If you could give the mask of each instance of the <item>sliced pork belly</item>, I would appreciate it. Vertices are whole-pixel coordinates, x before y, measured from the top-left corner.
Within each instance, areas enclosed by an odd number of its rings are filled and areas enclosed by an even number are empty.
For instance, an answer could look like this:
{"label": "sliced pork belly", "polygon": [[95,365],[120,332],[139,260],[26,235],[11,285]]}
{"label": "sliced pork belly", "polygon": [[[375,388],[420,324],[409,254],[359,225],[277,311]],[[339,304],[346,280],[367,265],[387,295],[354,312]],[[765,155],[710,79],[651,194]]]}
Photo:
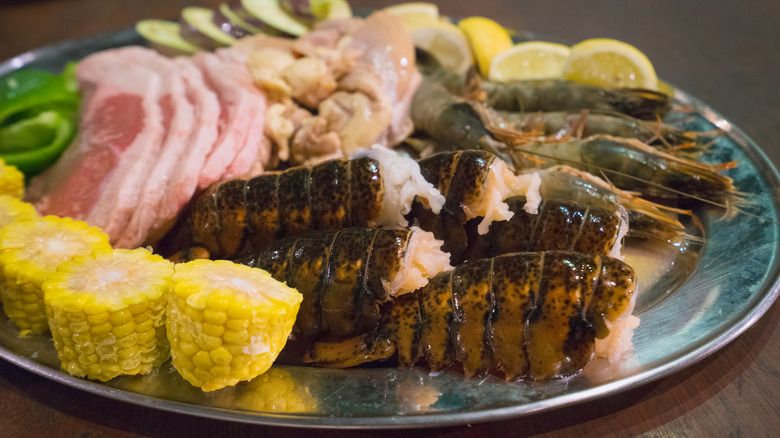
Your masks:
{"label": "sliced pork belly", "polygon": [[218,137],[201,171],[198,183],[198,188],[203,188],[220,179],[241,176],[248,173],[261,171],[262,167],[258,165],[258,152],[263,138],[264,116],[266,105],[265,95],[255,87],[245,64],[245,56],[228,48],[217,53],[198,53],[191,59],[201,69],[206,83],[218,96],[220,104],[220,116],[218,126]]}
{"label": "sliced pork belly", "polygon": [[220,115],[220,105],[216,94],[206,85],[201,71],[195,65],[189,57],[174,58],[184,80],[187,98],[194,110],[194,128],[189,137],[186,152],[179,160],[170,178],[160,203],[157,217],[152,225],[147,238],[148,243],[157,241],[170,227],[175,221],[176,217],[184,206],[191,198],[196,190],[200,173],[214,145],[217,138],[218,123]]}
{"label": "sliced pork belly", "polygon": [[80,62],[77,72],[80,87],[84,92],[79,136],[55,165],[32,180],[28,192],[28,200],[35,204],[40,213],[72,217],[100,227],[111,236],[118,236],[129,220],[132,211],[136,208],[141,190],[160,149],[164,135],[163,112],[159,104],[164,92],[160,75],[145,67],[124,59],[123,49],[114,49],[91,55]]}
{"label": "sliced pork belly", "polygon": [[264,134],[266,96],[255,87],[245,63],[246,56],[228,49],[216,53],[201,53],[191,58],[166,58],[149,49],[138,47],[126,47],[97,53],[82,60],[76,73],[84,96],[79,136],[55,165],[32,181],[27,195],[41,213],[72,217],[100,227],[108,234],[116,247],[134,247],[153,242],[163,235],[198,188],[202,188],[217,180],[260,172],[270,159],[270,146]]}
{"label": "sliced pork belly", "polygon": [[153,223],[157,220],[164,194],[168,191],[171,177],[179,166],[182,158],[189,153],[190,141],[194,130],[195,112],[193,104],[188,100],[184,81],[180,72],[181,70],[173,60],[154,51],[139,47],[135,47],[122,50],[122,55],[125,59],[150,68],[160,76],[164,92],[159,100],[165,134],[158,154],[152,164],[152,168],[145,179],[135,207],[127,224],[118,236],[111,235],[114,246],[122,248],[134,248],[142,245],[146,240]]}

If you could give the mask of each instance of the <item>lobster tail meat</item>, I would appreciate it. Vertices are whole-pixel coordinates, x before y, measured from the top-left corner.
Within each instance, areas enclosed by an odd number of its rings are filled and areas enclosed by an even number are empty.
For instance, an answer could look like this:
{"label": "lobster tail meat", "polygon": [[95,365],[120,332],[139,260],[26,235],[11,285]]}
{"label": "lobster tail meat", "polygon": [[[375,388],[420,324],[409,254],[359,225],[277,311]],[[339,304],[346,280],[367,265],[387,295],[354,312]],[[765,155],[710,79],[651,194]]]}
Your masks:
{"label": "lobster tail meat", "polygon": [[423,202],[414,202],[411,213],[407,217],[445,242],[444,250],[452,254],[454,260],[459,261],[459,255],[467,249],[469,237],[464,226],[467,221],[478,218],[477,233],[484,234],[488,231],[490,224],[510,219],[513,215],[504,199],[514,195],[524,195],[535,190],[534,175],[515,175],[505,164],[493,154],[485,151],[469,150],[467,151],[445,152],[420,160],[419,164],[423,177],[442,193],[445,199],[444,205],[440,213],[436,213]]}

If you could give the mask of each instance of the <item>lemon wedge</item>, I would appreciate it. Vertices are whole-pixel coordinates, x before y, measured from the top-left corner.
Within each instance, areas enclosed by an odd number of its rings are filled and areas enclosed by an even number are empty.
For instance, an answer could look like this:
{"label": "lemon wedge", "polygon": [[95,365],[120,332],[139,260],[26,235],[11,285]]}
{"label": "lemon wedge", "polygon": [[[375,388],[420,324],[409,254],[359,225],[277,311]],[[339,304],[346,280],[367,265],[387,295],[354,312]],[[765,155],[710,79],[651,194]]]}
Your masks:
{"label": "lemon wedge", "polygon": [[485,76],[489,76],[489,71],[491,63],[494,57],[512,46],[512,41],[509,33],[506,29],[496,22],[488,18],[473,16],[461,20],[458,25],[465,35],[480,71]]}
{"label": "lemon wedge", "polygon": [[407,31],[412,31],[418,28],[431,25],[439,21],[439,13],[438,6],[432,3],[417,2],[403,3],[387,7],[382,10],[393,14],[399,16]]}
{"label": "lemon wedge", "polygon": [[473,63],[472,56],[467,39],[458,27],[448,21],[440,20],[429,25],[417,28],[410,33],[415,46],[424,49],[432,55],[446,68],[459,73],[465,72]]}
{"label": "lemon wedge", "polygon": [[658,81],[654,68],[646,56],[636,48],[626,43],[617,40],[600,38],[586,40],[571,47],[570,55],[564,68],[564,75],[566,79],[607,88],[630,87],[653,89],[657,89]]}
{"label": "lemon wedge", "polygon": [[517,44],[501,52],[493,58],[489,70],[489,79],[497,81],[533,79],[558,78],[563,77],[563,69],[569,56],[570,48],[561,44],[538,41],[531,41]]}

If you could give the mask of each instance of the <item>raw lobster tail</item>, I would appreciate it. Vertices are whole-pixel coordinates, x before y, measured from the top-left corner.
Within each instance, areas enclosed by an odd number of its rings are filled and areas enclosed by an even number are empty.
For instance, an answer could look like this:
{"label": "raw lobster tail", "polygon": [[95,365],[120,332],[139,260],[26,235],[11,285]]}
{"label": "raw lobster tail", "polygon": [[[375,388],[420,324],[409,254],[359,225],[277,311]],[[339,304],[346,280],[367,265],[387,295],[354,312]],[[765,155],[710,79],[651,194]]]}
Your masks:
{"label": "raw lobster tail", "polygon": [[582,369],[596,354],[598,342],[617,333],[622,326],[614,323],[628,317],[633,308],[635,287],[635,273],[626,263],[608,257],[561,251],[510,254],[466,263],[432,278],[429,283],[418,291],[387,304],[375,329],[363,335],[339,341],[321,341],[313,343],[306,356],[308,363],[329,366],[350,366],[396,356],[401,367],[423,363],[436,372],[459,362],[468,376],[500,371],[509,379],[525,377],[536,381],[571,375]]}
{"label": "raw lobster tail", "polygon": [[450,267],[448,255],[439,249],[441,242],[436,241],[430,233],[412,227],[408,229],[380,228],[347,228],[334,232],[314,232],[295,238],[282,239],[264,251],[236,258],[237,262],[266,270],[275,278],[297,289],[304,296],[293,333],[297,339],[302,341],[324,334],[340,337],[352,336],[370,331],[375,327],[380,315],[380,304],[393,297],[413,291],[427,283],[427,279]]}
{"label": "raw lobster tail", "polygon": [[546,198],[542,200],[537,214],[532,214],[522,209],[527,202],[526,197],[514,197],[504,200],[514,214],[510,220],[492,223],[489,233],[482,235],[470,233],[470,241],[464,259],[471,260],[515,252],[530,251],[567,250],[590,254],[611,255],[620,244],[622,225],[628,219],[620,216],[619,211],[611,211],[603,207],[580,204],[566,200]]}
{"label": "raw lobster tail", "polygon": [[[159,247],[162,252],[173,253],[194,246],[203,247],[213,257],[228,258],[245,251],[262,250],[278,239],[301,235],[311,230],[333,230],[356,226],[407,226],[402,214],[409,211],[411,200],[415,195],[427,200],[437,213],[442,202],[435,198],[442,196],[420,177],[415,179],[413,174],[420,169],[412,159],[398,157],[394,152],[388,152],[396,158],[386,170],[384,163],[371,157],[331,160],[312,166],[295,167],[279,172],[269,172],[249,180],[237,179],[212,185],[193,201],[189,214],[163,241]],[[390,194],[402,190],[412,197],[407,201],[396,194]],[[388,203],[389,198],[395,200],[396,204]],[[395,174],[388,177],[389,170]]]}

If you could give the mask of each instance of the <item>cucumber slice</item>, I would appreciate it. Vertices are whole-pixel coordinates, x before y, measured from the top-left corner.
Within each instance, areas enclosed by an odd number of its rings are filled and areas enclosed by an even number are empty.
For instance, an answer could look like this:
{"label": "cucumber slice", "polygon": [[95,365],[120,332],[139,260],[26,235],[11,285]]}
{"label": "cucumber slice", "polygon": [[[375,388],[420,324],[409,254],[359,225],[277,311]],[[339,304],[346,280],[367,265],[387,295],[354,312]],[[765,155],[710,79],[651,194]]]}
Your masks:
{"label": "cucumber slice", "polygon": [[323,20],[350,18],[354,15],[349,4],[346,0],[334,0],[329,3],[328,11]]}
{"label": "cucumber slice", "polygon": [[135,29],[142,37],[146,39],[150,46],[162,54],[169,56],[189,55],[203,49],[202,48],[184,40],[180,35],[180,25],[176,22],[161,20],[150,19],[140,21],[136,24]]}
{"label": "cucumber slice", "polygon": [[212,9],[200,7],[187,7],[182,10],[180,18],[181,30],[181,36],[185,40],[210,50],[231,45],[237,40],[221,30],[214,22],[214,12]]}
{"label": "cucumber slice", "polygon": [[226,19],[229,20],[230,24],[235,27],[245,30],[249,34],[259,34],[264,32],[261,28],[254,26],[243,19],[226,3],[221,3],[218,9],[219,13]]}
{"label": "cucumber slice", "polygon": [[304,23],[294,18],[281,7],[278,0],[241,0],[241,5],[246,12],[253,18],[286,34],[294,36],[300,36],[306,33],[309,29]]}

